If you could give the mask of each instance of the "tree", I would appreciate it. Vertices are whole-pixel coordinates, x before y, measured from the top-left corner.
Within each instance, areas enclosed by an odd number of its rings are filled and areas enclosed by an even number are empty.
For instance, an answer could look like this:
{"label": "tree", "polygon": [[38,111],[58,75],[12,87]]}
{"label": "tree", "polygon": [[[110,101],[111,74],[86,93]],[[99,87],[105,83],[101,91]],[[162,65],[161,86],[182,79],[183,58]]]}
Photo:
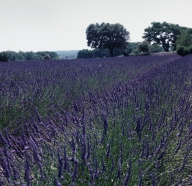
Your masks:
{"label": "tree", "polygon": [[18,54],[17,52],[16,60],[21,61],[25,59],[23,54],[20,52]]}
{"label": "tree", "polygon": [[49,54],[47,54],[44,56],[44,60],[51,60],[51,58]]}
{"label": "tree", "polygon": [[151,43],[151,42],[155,45],[161,45],[164,49],[167,53],[168,52],[170,47],[172,47],[173,51],[177,50],[176,49],[176,41],[179,34],[180,36],[181,30],[187,29],[184,27],[180,27],[179,25],[171,24],[170,24],[166,22],[161,23],[159,22],[151,22],[152,26],[147,28],[144,30],[145,32],[143,36],[143,38],[147,41]]}
{"label": "tree", "polygon": [[138,48],[138,44],[139,46],[140,42],[129,42],[126,46],[126,50],[128,54],[128,55],[133,54],[139,53]]}
{"label": "tree", "polygon": [[30,52],[26,52],[25,55],[25,60],[36,60],[36,56],[31,50]]}
{"label": "tree", "polygon": [[182,31],[180,36],[178,36],[178,38],[176,42],[177,46],[181,46],[188,47],[191,45],[192,45],[192,29],[187,29]]}
{"label": "tree", "polygon": [[98,23],[94,24],[90,24],[87,28],[86,31],[87,45],[91,47],[91,48],[108,49],[109,49],[111,56],[112,58],[113,56],[113,50],[116,48],[120,48],[118,49],[125,48],[125,47],[129,38],[129,33],[121,24],[117,23],[115,24],[103,23],[99,24]]}
{"label": "tree", "polygon": [[8,62],[8,58],[6,54],[6,52],[1,52],[0,55],[0,61],[3,62]]}
{"label": "tree", "polygon": [[77,58],[93,58],[93,51],[92,50],[84,49],[83,50],[79,50],[77,56]]}
{"label": "tree", "polygon": [[144,41],[140,43],[138,47],[139,52],[143,52],[145,54],[149,54],[149,43],[146,41]]}

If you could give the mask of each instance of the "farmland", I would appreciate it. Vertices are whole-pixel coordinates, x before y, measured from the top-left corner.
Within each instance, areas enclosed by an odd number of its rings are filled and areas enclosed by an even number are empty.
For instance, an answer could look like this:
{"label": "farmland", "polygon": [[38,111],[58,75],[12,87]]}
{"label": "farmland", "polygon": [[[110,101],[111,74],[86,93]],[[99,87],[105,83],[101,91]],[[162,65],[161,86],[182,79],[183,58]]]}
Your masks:
{"label": "farmland", "polygon": [[188,185],[192,184],[192,79],[192,55],[181,57],[174,54],[170,55],[137,56],[95,59],[81,59],[54,61],[32,61],[0,63],[0,181],[0,185],[64,185],[110,185],[136,185],[140,186],[161,185]]}

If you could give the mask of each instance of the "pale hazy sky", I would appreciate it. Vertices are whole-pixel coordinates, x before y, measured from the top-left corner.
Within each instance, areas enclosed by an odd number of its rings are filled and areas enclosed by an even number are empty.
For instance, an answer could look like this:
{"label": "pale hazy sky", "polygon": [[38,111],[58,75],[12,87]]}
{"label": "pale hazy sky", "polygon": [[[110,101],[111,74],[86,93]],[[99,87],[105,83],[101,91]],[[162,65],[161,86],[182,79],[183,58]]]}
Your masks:
{"label": "pale hazy sky", "polygon": [[151,25],[151,22],[161,22],[165,21],[169,23],[179,24],[180,26],[191,27],[192,29],[192,0],[0,0],[0,51],[12,50],[15,51],[42,51],[47,50],[51,51],[56,50],[78,50],[87,48],[86,29],[89,24],[106,22],[111,23],[121,23],[130,33],[131,42],[141,41],[143,33],[145,28]]}

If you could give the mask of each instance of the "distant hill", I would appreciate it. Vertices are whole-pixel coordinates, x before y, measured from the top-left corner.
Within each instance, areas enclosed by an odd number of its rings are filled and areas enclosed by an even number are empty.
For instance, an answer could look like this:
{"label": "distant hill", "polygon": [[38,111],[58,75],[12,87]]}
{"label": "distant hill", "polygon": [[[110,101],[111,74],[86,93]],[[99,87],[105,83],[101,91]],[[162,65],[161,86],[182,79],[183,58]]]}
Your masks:
{"label": "distant hill", "polygon": [[73,59],[77,57],[77,54],[79,50],[62,50],[58,51],[53,51],[56,52],[59,57],[60,55],[62,59]]}

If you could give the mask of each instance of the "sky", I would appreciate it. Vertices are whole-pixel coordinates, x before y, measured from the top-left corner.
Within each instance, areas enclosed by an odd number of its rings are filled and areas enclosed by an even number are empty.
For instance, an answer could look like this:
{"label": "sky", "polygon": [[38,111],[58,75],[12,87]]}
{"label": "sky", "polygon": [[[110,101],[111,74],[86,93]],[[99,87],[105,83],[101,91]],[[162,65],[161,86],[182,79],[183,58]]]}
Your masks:
{"label": "sky", "polygon": [[103,22],[112,24],[119,23],[123,25],[130,34],[130,42],[137,42],[142,41],[142,36],[146,27],[151,26],[151,22],[161,22],[165,21],[169,23],[177,24],[183,26],[192,28],[192,13],[191,9],[192,5],[192,0],[0,0],[0,51],[5,51],[9,50],[16,51],[45,51],[68,50],[92,49],[87,46],[86,34],[86,29],[90,24],[95,23],[101,24]]}

